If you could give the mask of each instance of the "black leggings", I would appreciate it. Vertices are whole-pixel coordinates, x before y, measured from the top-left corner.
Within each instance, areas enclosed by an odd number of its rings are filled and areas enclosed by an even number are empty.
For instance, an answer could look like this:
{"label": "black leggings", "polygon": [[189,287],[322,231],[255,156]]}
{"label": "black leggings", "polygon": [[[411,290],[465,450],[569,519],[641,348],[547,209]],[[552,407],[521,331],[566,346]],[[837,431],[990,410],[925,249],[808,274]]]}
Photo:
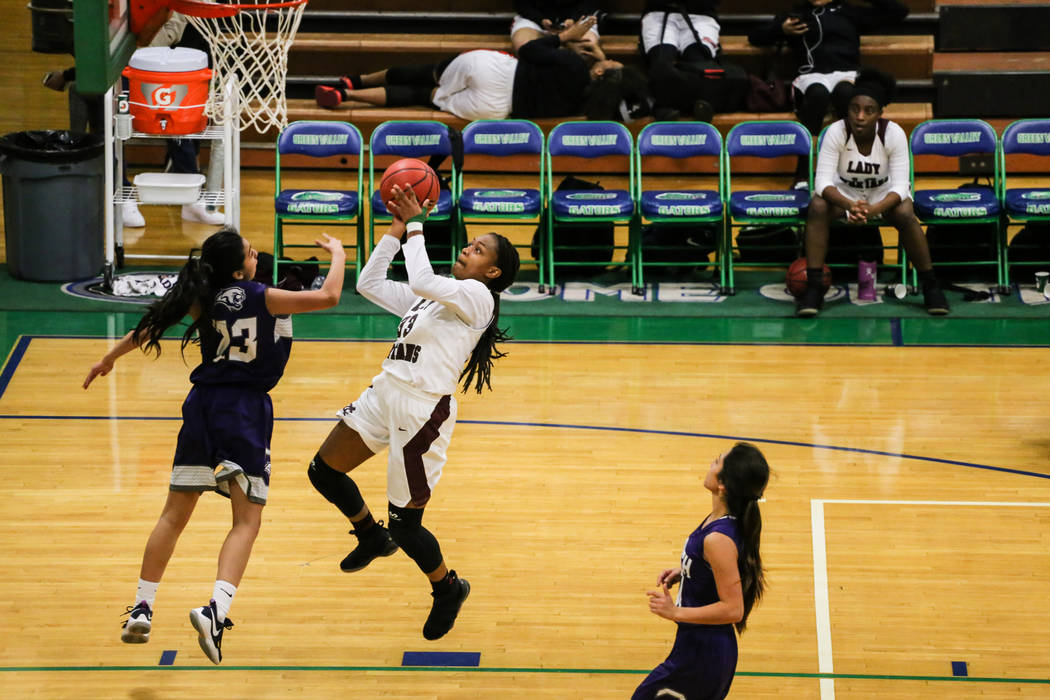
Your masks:
{"label": "black leggings", "polygon": [[845,118],[849,101],[853,93],[853,84],[844,81],[837,84],[833,91],[829,92],[822,84],[813,84],[803,93],[796,89],[794,91],[795,109],[798,119],[810,132],[814,137],[819,134],[823,124],[824,117],[830,104],[837,118]]}
{"label": "black leggings", "polygon": [[438,63],[410,66],[401,66],[393,67],[387,70],[386,81],[387,106],[396,107],[415,105],[421,105],[432,106],[430,99],[433,88],[437,86],[441,75],[455,57],[451,57]]}
{"label": "black leggings", "polygon": [[[845,118],[849,102],[853,93],[853,84],[844,81],[837,84],[830,93],[823,84],[813,84],[803,93],[797,89],[793,90],[796,114],[799,120],[815,138],[819,135],[823,125],[823,120],[830,104],[837,118]],[[796,173],[796,180],[802,180],[806,179],[808,165],[808,158],[800,157],[797,164]]]}
{"label": "black leggings", "polygon": [[677,64],[681,61],[701,68],[708,65],[713,68],[719,67],[706,47],[693,43],[680,55],[675,45],[663,44],[655,46],[646,54],[651,92],[656,105],[660,107],[670,107],[687,112],[691,110],[694,102],[699,99],[710,99],[704,80],[697,71],[682,70]]}

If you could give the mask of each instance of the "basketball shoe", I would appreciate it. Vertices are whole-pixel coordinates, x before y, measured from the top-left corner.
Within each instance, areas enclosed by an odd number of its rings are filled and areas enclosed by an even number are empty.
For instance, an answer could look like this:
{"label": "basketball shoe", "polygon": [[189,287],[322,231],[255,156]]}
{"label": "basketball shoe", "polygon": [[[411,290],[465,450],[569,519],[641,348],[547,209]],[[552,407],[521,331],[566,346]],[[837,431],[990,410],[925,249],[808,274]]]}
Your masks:
{"label": "basketball shoe", "polygon": [[219,623],[214,599],[209,604],[190,611],[190,622],[198,633],[198,642],[200,647],[205,654],[214,664],[218,665],[222,659],[221,646],[223,631],[234,626],[233,622],[228,618]]}
{"label": "basketball shoe", "polygon": [[133,607],[128,607],[124,614],[129,616],[128,620],[124,621],[122,628],[121,639],[124,643],[139,644],[148,642],[150,637],[152,612],[146,601],[142,601]]}
{"label": "basketball shoe", "polygon": [[450,570],[445,580],[439,585],[440,591],[436,588],[432,593],[433,599],[432,608],[423,627],[423,637],[428,640],[435,640],[440,638],[452,629],[460,609],[470,592],[469,582],[459,578],[454,570]]}
{"label": "basketball shoe", "polygon": [[391,537],[388,530],[384,526],[383,521],[379,520],[364,533],[359,533],[355,530],[349,531],[358,538],[358,546],[347,555],[340,563],[341,570],[345,572],[353,572],[363,569],[376,558],[391,556],[399,549],[398,545]]}

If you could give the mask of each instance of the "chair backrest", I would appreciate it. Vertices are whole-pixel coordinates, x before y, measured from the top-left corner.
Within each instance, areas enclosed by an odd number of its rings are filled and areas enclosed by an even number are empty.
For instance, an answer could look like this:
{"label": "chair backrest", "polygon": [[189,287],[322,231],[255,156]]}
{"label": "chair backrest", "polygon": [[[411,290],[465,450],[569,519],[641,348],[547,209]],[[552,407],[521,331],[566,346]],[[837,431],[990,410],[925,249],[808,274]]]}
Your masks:
{"label": "chair backrest", "polygon": [[448,126],[438,121],[426,120],[406,120],[402,121],[388,121],[381,124],[373,130],[370,141],[370,151],[372,157],[387,155],[415,158],[427,157],[436,155],[450,156],[452,152]]}
{"label": "chair backrest", "polygon": [[633,155],[633,138],[629,130],[622,123],[607,121],[577,121],[560,123],[551,130],[548,139],[548,155],[553,157],[566,156],[589,158],[612,156],[625,156],[629,158]]}
{"label": "chair backrest", "polygon": [[295,121],[281,131],[277,143],[277,154],[297,154],[312,157],[323,157],[335,155],[361,155],[363,142],[360,132],[354,125],[345,122],[331,121]]}
{"label": "chair backrest", "polygon": [[1050,156],[1050,119],[1026,119],[1013,122],[1004,131],[1001,140],[1001,147],[1004,154],[1026,154],[1042,156]]}
{"label": "chair backrest", "polygon": [[912,155],[933,155],[954,157],[963,155],[984,153],[995,154],[997,146],[997,135],[993,128],[981,119],[950,119],[936,120],[921,122],[911,133],[910,144]]}
{"label": "chair backrest", "polygon": [[501,157],[523,154],[542,154],[544,145],[544,136],[542,130],[533,122],[526,120],[480,120],[469,123],[462,131],[464,155],[476,154]]}
{"label": "chair backrest", "polygon": [[657,122],[648,125],[640,132],[637,142],[637,151],[639,156],[659,156],[673,158],[687,158],[699,156],[720,156],[722,149],[722,139],[720,134],[711,124],[703,122]]}
{"label": "chair backrest", "polygon": [[727,157],[742,156],[750,156],[764,158],[775,158],[785,156],[811,156],[812,141],[811,136],[806,128],[799,122],[784,120],[742,122],[732,128],[726,140],[726,153]]}

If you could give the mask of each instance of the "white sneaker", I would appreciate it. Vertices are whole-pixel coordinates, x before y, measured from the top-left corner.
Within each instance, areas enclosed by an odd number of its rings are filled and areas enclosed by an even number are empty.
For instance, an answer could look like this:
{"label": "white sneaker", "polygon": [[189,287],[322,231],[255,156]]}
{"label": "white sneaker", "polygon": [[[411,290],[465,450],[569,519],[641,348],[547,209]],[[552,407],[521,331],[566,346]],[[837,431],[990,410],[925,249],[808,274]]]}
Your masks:
{"label": "white sneaker", "polygon": [[233,628],[233,622],[228,618],[221,623],[217,621],[217,614],[214,599],[209,604],[190,611],[190,622],[198,633],[198,640],[199,646],[212,663],[218,665],[222,658],[221,648],[222,636],[225,629]]}
{"label": "white sneaker", "polygon": [[145,226],[145,221],[135,201],[127,201],[122,204],[122,219],[124,227],[133,228],[140,228]]}
{"label": "white sneaker", "polygon": [[198,204],[191,204],[183,205],[181,213],[182,219],[189,221],[203,223],[216,226],[222,226],[225,222],[225,217],[223,213],[216,211],[209,211],[204,204],[196,203]]}
{"label": "white sneaker", "polygon": [[121,640],[125,643],[135,644],[149,642],[152,612],[145,601],[141,601],[134,607],[129,607],[125,613],[129,615],[129,619],[125,621],[122,627]]}

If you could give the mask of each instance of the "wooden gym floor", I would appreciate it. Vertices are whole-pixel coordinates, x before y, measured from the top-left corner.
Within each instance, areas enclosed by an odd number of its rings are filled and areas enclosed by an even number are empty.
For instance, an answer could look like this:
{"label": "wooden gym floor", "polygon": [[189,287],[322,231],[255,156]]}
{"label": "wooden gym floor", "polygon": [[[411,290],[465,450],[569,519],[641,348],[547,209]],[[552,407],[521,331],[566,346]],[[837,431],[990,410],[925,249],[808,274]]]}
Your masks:
{"label": "wooden gym floor", "polygon": [[[262,533],[232,609],[223,665],[215,668],[200,653],[186,614],[210,596],[218,547],[230,521],[225,499],[204,495],[160,587],[150,644],[132,647],[119,642],[120,613],[132,600],[143,545],[163,502],[188,371],[173,340],[157,362],[130,354],[86,393],[79,388],[84,373],[121,330],[81,333],[78,319],[68,314],[65,335],[18,337],[0,378],[0,484],[0,598],[5,601],[0,644],[0,697],[7,698],[464,698],[624,698],[669,651],[674,628],[648,612],[645,592],[661,569],[676,564],[682,544],[710,507],[700,480],[711,458],[740,438],[759,443],[776,472],[762,506],[769,589],[743,638],[733,698],[1036,698],[1050,695],[1045,578],[1050,569],[1050,474],[1040,371],[1046,349],[518,342],[494,370],[494,393],[460,397],[460,416],[445,472],[426,517],[450,562],[473,586],[454,631],[438,642],[425,642],[419,632],[429,606],[427,583],[401,553],[351,575],[337,569],[351,541],[340,515],[310,488],[304,469],[341,407],[368,385],[389,342],[322,337],[297,341],[285,378],[275,390],[272,491]],[[354,473],[370,506],[383,513],[385,466],[379,457]],[[447,668],[452,651],[478,655],[475,667]],[[431,652],[427,668],[403,666],[406,652]]]}

